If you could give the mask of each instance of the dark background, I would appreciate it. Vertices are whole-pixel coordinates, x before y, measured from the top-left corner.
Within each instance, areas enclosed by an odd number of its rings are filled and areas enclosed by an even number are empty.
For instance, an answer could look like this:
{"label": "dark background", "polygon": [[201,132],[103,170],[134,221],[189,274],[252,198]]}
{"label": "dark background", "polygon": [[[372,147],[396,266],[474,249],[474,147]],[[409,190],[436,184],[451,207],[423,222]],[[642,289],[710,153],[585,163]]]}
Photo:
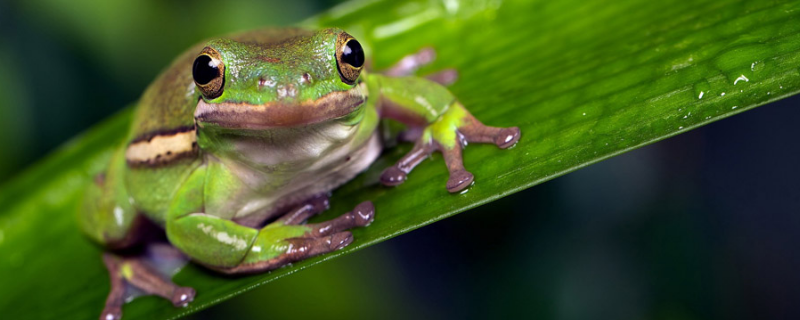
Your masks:
{"label": "dark background", "polygon": [[[800,158],[796,137],[800,137],[798,96],[765,106],[605,161],[465,213],[264,286],[192,317],[197,318],[346,318],[480,318],[510,316],[563,319],[700,319],[799,318],[800,284],[798,165]],[[147,83],[182,50],[204,37],[264,25],[280,25],[295,22],[333,5],[338,1],[230,1],[138,1],[129,3],[109,1],[0,1],[0,121],[0,181],[4,181],[77,134],[136,100]]]}

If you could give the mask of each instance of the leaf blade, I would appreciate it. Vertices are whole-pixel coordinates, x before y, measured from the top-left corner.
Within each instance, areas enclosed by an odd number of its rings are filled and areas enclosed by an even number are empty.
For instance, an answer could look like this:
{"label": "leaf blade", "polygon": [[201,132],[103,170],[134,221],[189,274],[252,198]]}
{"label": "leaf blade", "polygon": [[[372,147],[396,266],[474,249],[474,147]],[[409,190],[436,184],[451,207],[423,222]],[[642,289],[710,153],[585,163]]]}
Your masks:
{"label": "leaf blade", "polygon": [[[421,1],[414,6],[386,1],[366,1],[328,12],[305,24],[341,26],[358,37],[373,53],[375,65],[382,68],[425,45],[436,47],[440,58],[423,73],[453,66],[460,71],[460,80],[451,88],[473,114],[487,124],[498,126],[520,125],[524,137],[516,147],[504,152],[487,145],[469,146],[465,152],[465,165],[476,175],[476,183],[466,194],[448,195],[444,187],[447,177],[440,156],[419,166],[404,185],[392,189],[375,186],[379,172],[408,150],[407,144],[388,152],[365,173],[335,192],[331,209],[318,219],[328,219],[364,200],[374,200],[378,211],[374,225],[354,231],[356,241],[349,248],[265,274],[241,278],[224,278],[192,265],[176,276],[175,281],[198,288],[198,299],[187,309],[175,309],[165,301],[148,297],[125,307],[126,318],[179,317],[320,262],[352,252],[615,155],[800,92],[800,36],[796,1],[751,2],[739,1],[658,2],[622,1],[610,7],[601,1],[522,2],[518,1],[464,3],[458,10]],[[0,311],[20,317],[50,318],[66,314],[82,318],[95,317],[107,292],[107,277],[98,257],[101,251],[79,235],[72,216],[82,186],[92,180],[86,173],[101,165],[118,139],[123,136],[130,114],[125,112],[66,147],[0,190],[0,207],[10,209],[0,216],[0,256],[10,257],[0,262],[0,274],[14,275],[0,291]],[[78,302],[63,303],[80,291]],[[58,274],[47,273],[53,265],[61,268]],[[41,301],[29,301],[38,291]],[[39,303],[47,303],[51,308],[38,308]]]}

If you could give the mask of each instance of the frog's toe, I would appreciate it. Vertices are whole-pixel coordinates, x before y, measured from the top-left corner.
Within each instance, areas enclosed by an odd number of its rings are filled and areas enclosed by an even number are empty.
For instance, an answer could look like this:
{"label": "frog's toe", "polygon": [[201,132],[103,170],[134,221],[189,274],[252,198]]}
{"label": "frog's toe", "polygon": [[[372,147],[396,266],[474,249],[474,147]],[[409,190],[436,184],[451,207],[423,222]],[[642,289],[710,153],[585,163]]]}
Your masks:
{"label": "frog's toe", "polygon": [[333,251],[341,249],[347,246],[352,243],[353,239],[352,233],[348,231],[343,231],[345,232],[340,232],[335,234],[330,237],[330,244],[329,248]]}
{"label": "frog's toe", "polygon": [[353,242],[353,235],[348,231],[342,231],[327,236],[315,238],[295,238],[287,240],[291,245],[285,254],[288,263],[302,260],[314,256],[338,250],[343,248]]}
{"label": "frog's toe", "polygon": [[386,169],[385,169],[380,178],[381,183],[386,186],[396,186],[402,184],[407,178],[407,173],[402,171],[402,170],[395,166],[392,166]]}
{"label": "frog's toe", "polygon": [[373,222],[375,216],[375,212],[374,205],[370,201],[366,201],[356,206],[357,207],[353,210],[353,214],[355,217],[355,225],[360,227],[367,226]]}
{"label": "frog's toe", "polygon": [[470,186],[474,180],[474,175],[467,171],[462,169],[450,173],[450,176],[446,186],[448,191],[452,193],[459,192]]}
{"label": "frog's toe", "polygon": [[468,142],[479,143],[492,143],[502,149],[508,148],[514,145],[519,140],[521,135],[519,127],[510,127],[506,128],[486,126],[473,117],[469,116],[466,120],[467,123],[458,129],[463,135]]}
{"label": "frog's toe", "polygon": [[101,315],[99,319],[102,320],[119,320],[122,318],[122,314],[121,309],[119,306],[112,306],[110,307],[106,307],[101,314]]}
{"label": "frog's toe", "polygon": [[512,127],[508,128],[501,128],[497,134],[495,135],[494,142],[499,148],[504,149],[514,145],[519,140],[520,136],[520,131],[518,127]]}
{"label": "frog's toe", "polygon": [[380,179],[381,183],[387,186],[396,186],[403,183],[407,178],[407,174],[411,172],[419,163],[426,158],[437,149],[437,146],[431,143],[426,143],[420,138],[416,142],[414,147],[393,166],[385,169]]}
{"label": "frog's toe", "polygon": [[193,288],[189,287],[179,287],[174,290],[171,300],[174,306],[179,307],[184,307],[188,305],[194,298],[197,292]]}
{"label": "frog's toe", "polygon": [[374,219],[375,213],[374,206],[371,202],[367,201],[356,206],[354,210],[343,214],[333,219],[324,222],[307,225],[311,230],[307,233],[312,237],[323,237],[356,227],[362,227],[371,223]]}

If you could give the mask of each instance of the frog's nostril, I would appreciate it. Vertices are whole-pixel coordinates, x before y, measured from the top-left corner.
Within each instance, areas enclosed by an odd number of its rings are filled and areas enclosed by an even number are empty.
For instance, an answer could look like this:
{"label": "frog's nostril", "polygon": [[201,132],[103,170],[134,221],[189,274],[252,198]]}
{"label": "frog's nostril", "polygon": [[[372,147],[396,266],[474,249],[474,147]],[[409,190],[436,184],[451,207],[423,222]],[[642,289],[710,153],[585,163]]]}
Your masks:
{"label": "frog's nostril", "polygon": [[300,83],[303,84],[311,84],[312,82],[312,77],[309,73],[305,73],[301,76],[300,81]]}

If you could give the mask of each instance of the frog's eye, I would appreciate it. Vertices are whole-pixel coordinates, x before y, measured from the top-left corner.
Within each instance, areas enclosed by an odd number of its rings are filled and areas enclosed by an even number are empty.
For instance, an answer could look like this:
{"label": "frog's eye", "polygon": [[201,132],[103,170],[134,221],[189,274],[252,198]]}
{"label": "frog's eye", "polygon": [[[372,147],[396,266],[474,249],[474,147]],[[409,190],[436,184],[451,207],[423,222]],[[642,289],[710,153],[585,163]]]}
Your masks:
{"label": "frog's eye", "polygon": [[196,85],[207,99],[213,99],[220,96],[223,92],[224,80],[224,67],[219,52],[210,47],[206,47],[194,61],[192,71],[193,78]]}
{"label": "frog's eye", "polygon": [[337,51],[336,55],[337,65],[342,81],[351,85],[355,83],[359,76],[365,61],[363,49],[358,41],[348,34],[343,32],[339,36],[337,42]]}

